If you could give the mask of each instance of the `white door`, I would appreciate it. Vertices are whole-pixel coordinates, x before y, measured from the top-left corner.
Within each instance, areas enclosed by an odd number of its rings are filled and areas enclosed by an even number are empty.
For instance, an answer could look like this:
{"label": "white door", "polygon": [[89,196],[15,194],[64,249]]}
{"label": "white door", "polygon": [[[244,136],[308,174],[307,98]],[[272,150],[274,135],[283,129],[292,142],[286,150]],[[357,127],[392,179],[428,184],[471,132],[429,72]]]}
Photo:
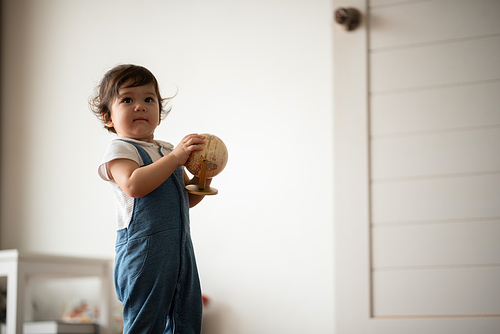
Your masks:
{"label": "white door", "polygon": [[500,0],[334,0],[334,7],[355,7],[362,13],[362,25],[350,33],[338,27],[334,30],[335,148],[336,304],[338,334],[385,333],[465,333],[500,333]]}

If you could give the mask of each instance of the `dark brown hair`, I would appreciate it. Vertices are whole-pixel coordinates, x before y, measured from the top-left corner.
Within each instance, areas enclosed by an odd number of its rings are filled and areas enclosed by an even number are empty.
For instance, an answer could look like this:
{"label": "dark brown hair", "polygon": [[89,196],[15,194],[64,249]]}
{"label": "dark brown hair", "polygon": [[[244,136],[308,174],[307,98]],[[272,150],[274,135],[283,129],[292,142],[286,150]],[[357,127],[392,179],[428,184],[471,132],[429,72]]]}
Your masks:
{"label": "dark brown hair", "polygon": [[[128,64],[120,65],[113,68],[106,73],[100,83],[96,88],[95,94],[89,100],[90,110],[105,124],[110,120],[111,114],[110,106],[119,95],[119,89],[124,87],[125,83],[129,87],[136,87],[146,85],[153,83],[159,106],[160,119],[164,119],[169,113],[171,108],[166,103],[170,98],[162,98],[159,89],[159,85],[154,75],[147,69],[141,66]],[[104,127],[110,132],[116,133],[115,128],[106,126]]]}

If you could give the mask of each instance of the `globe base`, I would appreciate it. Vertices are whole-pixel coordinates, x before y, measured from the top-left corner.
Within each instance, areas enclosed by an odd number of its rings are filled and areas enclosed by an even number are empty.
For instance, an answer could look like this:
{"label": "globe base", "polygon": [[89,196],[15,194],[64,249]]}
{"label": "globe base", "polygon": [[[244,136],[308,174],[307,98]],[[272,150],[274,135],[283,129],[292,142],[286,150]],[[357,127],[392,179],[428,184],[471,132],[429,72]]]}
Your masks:
{"label": "globe base", "polygon": [[203,189],[199,189],[201,188],[197,185],[193,184],[189,185],[188,184],[185,188],[189,193],[197,195],[215,195],[219,192],[218,191],[216,188],[212,187],[206,187]]}

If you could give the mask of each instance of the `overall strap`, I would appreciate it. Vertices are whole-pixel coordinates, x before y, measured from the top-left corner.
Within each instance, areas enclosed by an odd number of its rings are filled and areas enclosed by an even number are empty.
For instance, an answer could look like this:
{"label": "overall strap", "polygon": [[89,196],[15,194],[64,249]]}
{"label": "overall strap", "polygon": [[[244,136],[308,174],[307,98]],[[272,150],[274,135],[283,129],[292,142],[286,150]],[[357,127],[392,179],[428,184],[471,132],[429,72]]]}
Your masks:
{"label": "overall strap", "polygon": [[[153,162],[150,156],[149,155],[143,148],[136,144],[122,139],[118,139],[124,142],[128,143],[134,146],[137,150],[144,164],[144,166],[147,165],[151,164]],[[160,153],[161,155],[161,152]]]}

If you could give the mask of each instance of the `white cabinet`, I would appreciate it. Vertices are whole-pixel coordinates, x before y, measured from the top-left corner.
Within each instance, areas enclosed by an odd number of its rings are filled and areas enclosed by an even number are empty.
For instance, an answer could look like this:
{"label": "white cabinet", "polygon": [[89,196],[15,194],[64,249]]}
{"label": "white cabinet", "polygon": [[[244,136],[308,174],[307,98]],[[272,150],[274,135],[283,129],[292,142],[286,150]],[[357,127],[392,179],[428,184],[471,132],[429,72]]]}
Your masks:
{"label": "white cabinet", "polygon": [[101,280],[100,307],[101,313],[99,322],[101,334],[110,334],[111,314],[114,296],[112,292],[113,286],[112,260],[106,259],[99,259],[33,254],[23,254],[16,250],[1,250],[0,255],[0,276],[7,276],[7,313],[6,334],[21,334],[24,320],[32,320],[26,312],[26,306],[29,299],[28,286],[34,278],[50,279],[51,278],[97,277]]}

